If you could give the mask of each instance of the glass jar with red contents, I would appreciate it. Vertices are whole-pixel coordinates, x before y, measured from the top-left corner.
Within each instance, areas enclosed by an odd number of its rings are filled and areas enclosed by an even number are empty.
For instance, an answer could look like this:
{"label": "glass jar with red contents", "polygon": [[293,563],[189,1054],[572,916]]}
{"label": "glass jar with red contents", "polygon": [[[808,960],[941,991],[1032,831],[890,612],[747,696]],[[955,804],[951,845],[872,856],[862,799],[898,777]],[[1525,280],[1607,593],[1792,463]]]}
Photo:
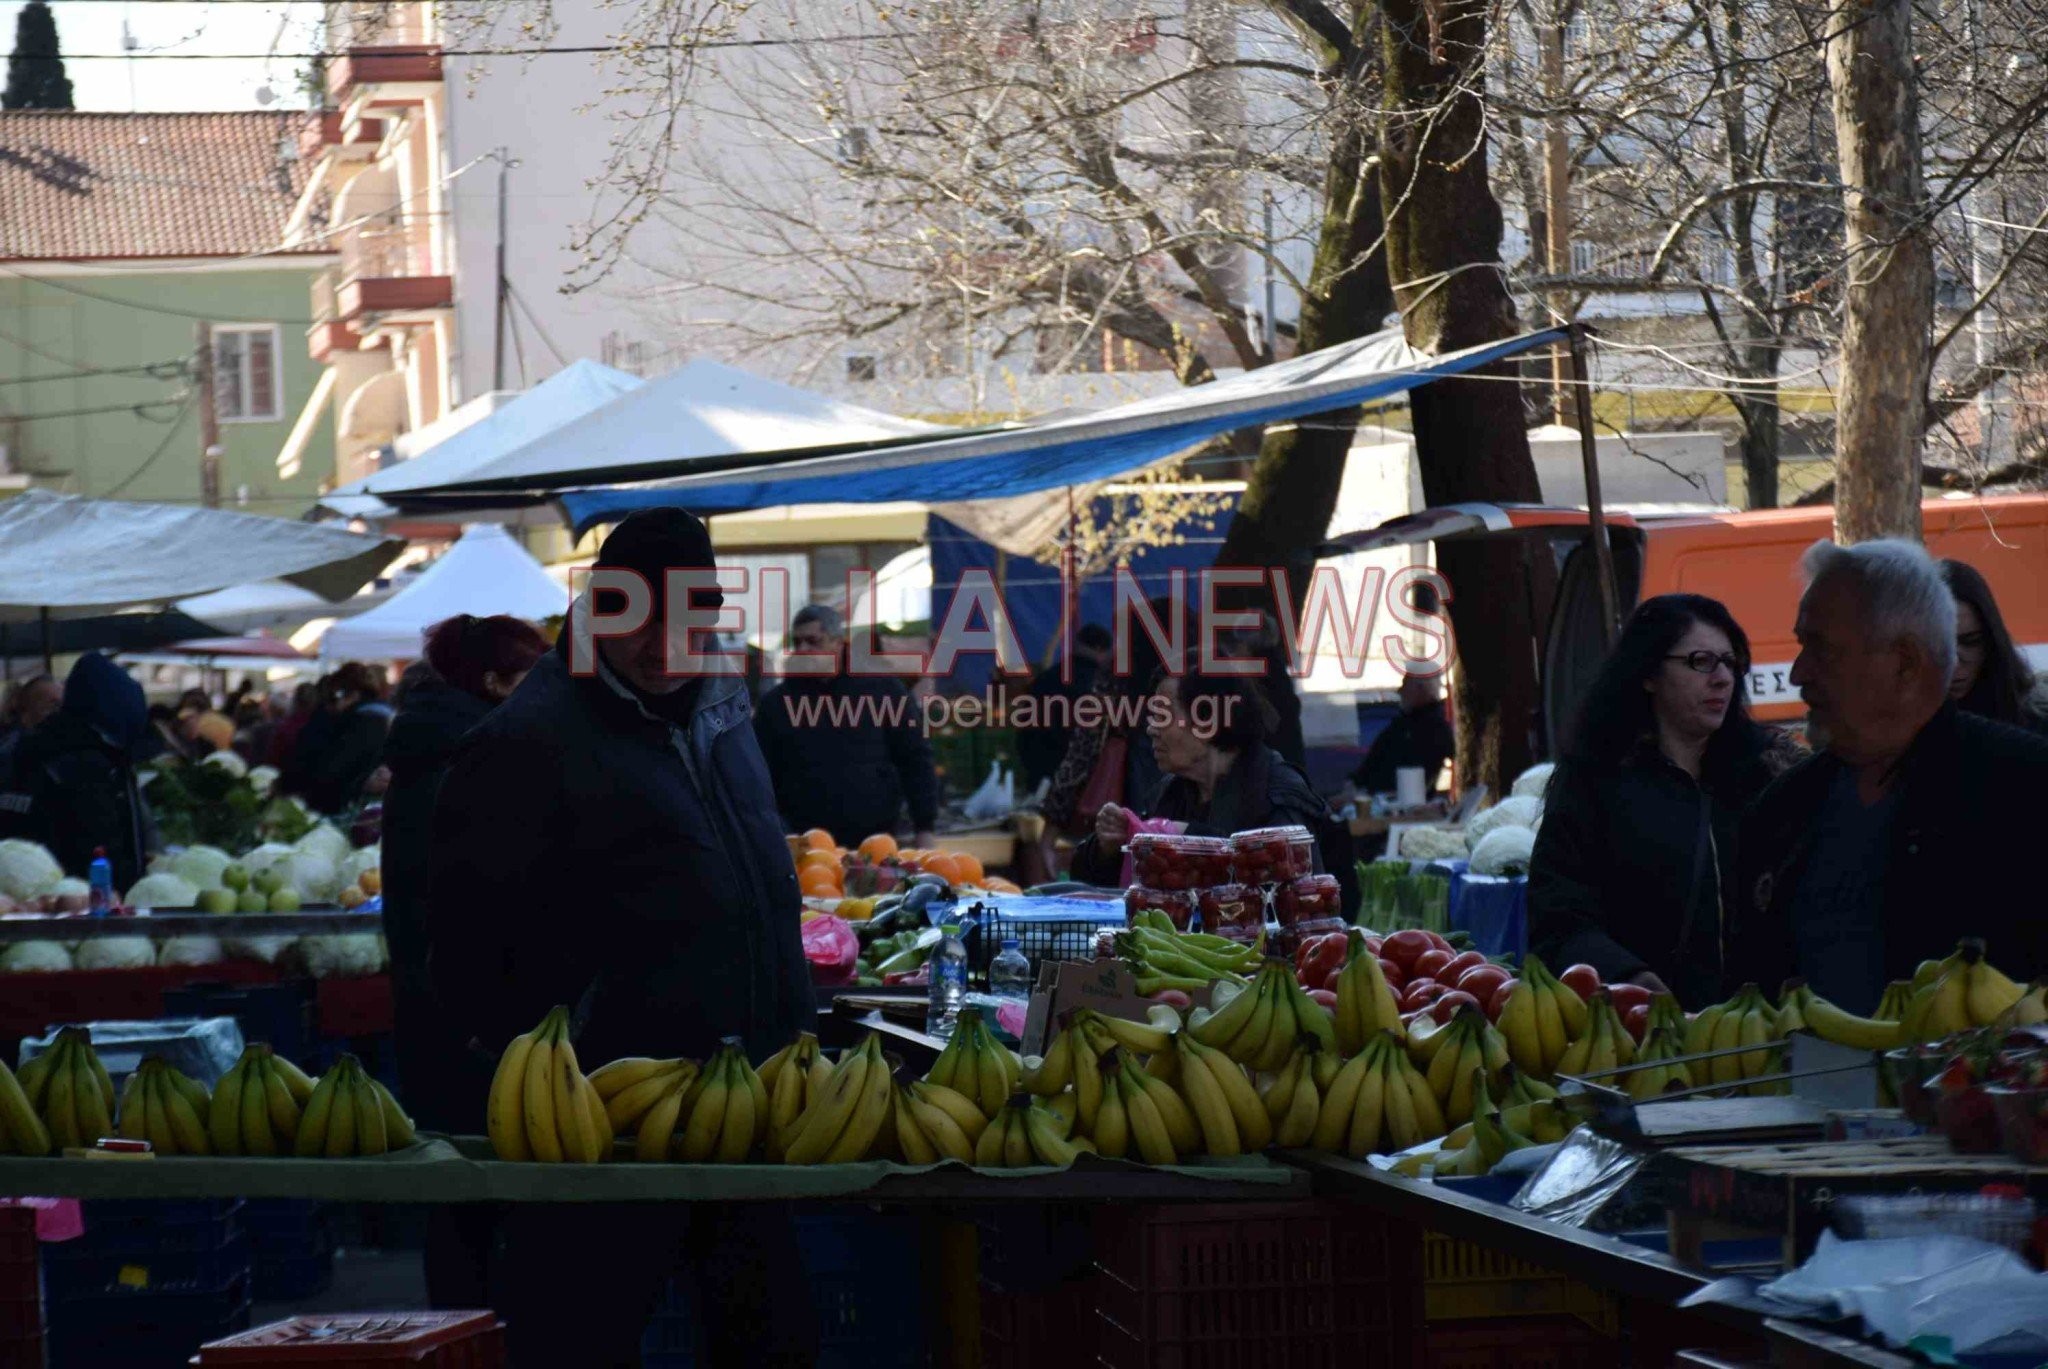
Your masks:
{"label": "glass jar with red contents", "polygon": [[1184,932],[1189,929],[1195,904],[1194,895],[1185,891],[1164,890],[1148,887],[1142,883],[1130,886],[1125,892],[1126,922],[1134,925],[1138,913],[1149,911],[1163,912],[1172,922],[1177,930]]}
{"label": "glass jar with red contents", "polygon": [[1204,932],[1249,942],[1255,939],[1265,923],[1264,898],[1258,889],[1236,883],[1224,883],[1205,886],[1195,896]]}
{"label": "glass jar with red contents", "polygon": [[1311,923],[1332,923],[1341,928],[1341,892],[1336,876],[1327,874],[1307,874],[1278,884],[1273,891],[1275,917],[1281,928],[1300,929]]}
{"label": "glass jar with red contents", "polygon": [[1234,834],[1230,839],[1232,861],[1236,878],[1242,882],[1254,884],[1283,883],[1310,874],[1314,865],[1314,843],[1312,835],[1305,826],[1291,825],[1248,830]]}

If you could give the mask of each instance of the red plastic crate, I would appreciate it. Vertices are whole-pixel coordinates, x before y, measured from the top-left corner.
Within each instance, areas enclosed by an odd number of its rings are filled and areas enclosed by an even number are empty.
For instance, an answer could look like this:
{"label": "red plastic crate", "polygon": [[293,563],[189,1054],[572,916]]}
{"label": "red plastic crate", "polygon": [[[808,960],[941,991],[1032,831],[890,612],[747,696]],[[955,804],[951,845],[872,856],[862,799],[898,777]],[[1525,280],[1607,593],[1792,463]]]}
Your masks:
{"label": "red plastic crate", "polygon": [[45,1369],[46,1361],[44,1337],[38,1332],[27,1336],[9,1336],[0,1332],[0,1369]]}
{"label": "red plastic crate", "polygon": [[281,1366],[321,1365],[329,1369],[386,1369],[397,1364],[443,1369],[501,1369],[505,1364],[504,1325],[489,1311],[447,1311],[338,1314],[294,1317],[205,1345],[190,1363],[203,1369],[226,1366],[254,1369]]}
{"label": "red plastic crate", "polygon": [[36,1210],[29,1206],[0,1205],[0,1297],[16,1296],[24,1285],[29,1293],[35,1292],[39,1259]]}
{"label": "red plastic crate", "polygon": [[393,1029],[393,1000],[390,974],[377,974],[363,977],[318,980],[315,992],[315,1019],[317,1035],[329,1038],[349,1038],[389,1034]]}
{"label": "red plastic crate", "polygon": [[1601,1334],[1575,1317],[1563,1316],[1432,1323],[1425,1329],[1423,1369],[1609,1369],[1620,1364],[1619,1341]]}
{"label": "red plastic crate", "polygon": [[1265,1204],[1224,1204],[1102,1209],[1096,1221],[1098,1363],[1110,1369],[1349,1369],[1368,1346],[1374,1363],[1404,1369],[1413,1364],[1423,1314],[1418,1231],[1358,1205],[1319,1201]]}
{"label": "red plastic crate", "polygon": [[982,1369],[1041,1369],[1048,1364],[1066,1362],[1082,1367],[1093,1363],[1097,1349],[1088,1336],[1096,1327],[1094,1282],[1083,1278],[1042,1292],[1012,1293],[1002,1291],[985,1282],[980,1287],[980,1333]]}

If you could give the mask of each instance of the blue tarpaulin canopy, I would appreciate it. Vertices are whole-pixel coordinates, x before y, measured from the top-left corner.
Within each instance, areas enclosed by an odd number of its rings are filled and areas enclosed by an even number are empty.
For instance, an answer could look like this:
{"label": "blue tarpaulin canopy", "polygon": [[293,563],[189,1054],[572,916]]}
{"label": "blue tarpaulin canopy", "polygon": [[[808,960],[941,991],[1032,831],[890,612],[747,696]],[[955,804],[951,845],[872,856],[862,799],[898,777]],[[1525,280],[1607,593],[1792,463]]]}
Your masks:
{"label": "blue tarpaulin canopy", "polygon": [[1553,328],[1432,358],[1410,347],[1395,329],[1226,379],[1097,412],[1061,417],[999,430],[903,441],[876,449],[796,460],[764,455],[757,466],[611,489],[564,489],[558,500],[578,533],[641,508],[680,506],[707,514],[817,502],[861,503],[912,500],[931,504],[1000,498],[1101,481],[1154,464],[1222,433],[1363,404],[1559,341],[1566,333]]}

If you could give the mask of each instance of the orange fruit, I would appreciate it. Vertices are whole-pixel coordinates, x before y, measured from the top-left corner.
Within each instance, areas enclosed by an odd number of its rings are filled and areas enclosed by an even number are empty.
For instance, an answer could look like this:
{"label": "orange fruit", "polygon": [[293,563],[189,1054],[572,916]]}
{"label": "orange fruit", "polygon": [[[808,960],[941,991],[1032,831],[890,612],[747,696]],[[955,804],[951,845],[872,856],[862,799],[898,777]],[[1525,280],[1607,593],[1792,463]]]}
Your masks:
{"label": "orange fruit", "polygon": [[985,871],[979,858],[968,852],[955,852],[950,856],[960,870],[960,882],[980,885],[985,879]]}
{"label": "orange fruit", "polygon": [[899,854],[898,844],[893,836],[887,833],[875,833],[862,840],[858,848],[859,855],[870,861],[878,863],[889,856]]}
{"label": "orange fruit", "polygon": [[922,868],[925,872],[939,875],[949,883],[956,885],[964,882],[960,867],[955,857],[942,852],[934,852],[925,857]]}
{"label": "orange fruit", "polygon": [[819,867],[813,866],[800,870],[799,875],[799,886],[803,894],[818,897],[832,897],[841,893],[841,881],[834,874]]}
{"label": "orange fruit", "polygon": [[837,871],[840,867],[839,862],[832,852],[815,848],[808,848],[798,857],[797,864],[799,871],[815,868]]}
{"label": "orange fruit", "polygon": [[993,893],[1018,894],[1022,892],[1021,887],[1009,880],[1001,877],[987,877],[984,881],[984,888]]}
{"label": "orange fruit", "polygon": [[803,835],[805,843],[811,849],[830,852],[835,848],[835,841],[830,833],[820,828],[807,829]]}

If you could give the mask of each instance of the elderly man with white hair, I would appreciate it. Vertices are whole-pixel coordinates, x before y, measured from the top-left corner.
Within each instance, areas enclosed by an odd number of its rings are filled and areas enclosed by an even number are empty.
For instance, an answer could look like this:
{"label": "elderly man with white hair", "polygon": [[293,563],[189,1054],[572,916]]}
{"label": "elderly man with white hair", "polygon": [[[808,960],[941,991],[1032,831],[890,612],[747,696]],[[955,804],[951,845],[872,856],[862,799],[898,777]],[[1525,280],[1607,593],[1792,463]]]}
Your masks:
{"label": "elderly man with white hair", "polygon": [[1920,960],[1944,956],[1961,936],[1983,936],[1999,962],[2021,977],[2048,971],[2048,903],[2026,851],[2040,840],[2037,804],[2048,783],[2048,744],[2025,732],[1959,711],[1947,697],[1955,650],[1955,605],[1936,563],[1914,542],[1879,540],[1846,547],[1818,542],[1803,558],[1808,582],[1794,626],[1800,647],[1790,678],[1802,691],[1816,753],[1765,790],[1742,824],[1728,955],[1734,980],[1753,980],[1770,991],[1794,974],[1850,1012],[1869,1013],[1890,980],[1909,978]]}

